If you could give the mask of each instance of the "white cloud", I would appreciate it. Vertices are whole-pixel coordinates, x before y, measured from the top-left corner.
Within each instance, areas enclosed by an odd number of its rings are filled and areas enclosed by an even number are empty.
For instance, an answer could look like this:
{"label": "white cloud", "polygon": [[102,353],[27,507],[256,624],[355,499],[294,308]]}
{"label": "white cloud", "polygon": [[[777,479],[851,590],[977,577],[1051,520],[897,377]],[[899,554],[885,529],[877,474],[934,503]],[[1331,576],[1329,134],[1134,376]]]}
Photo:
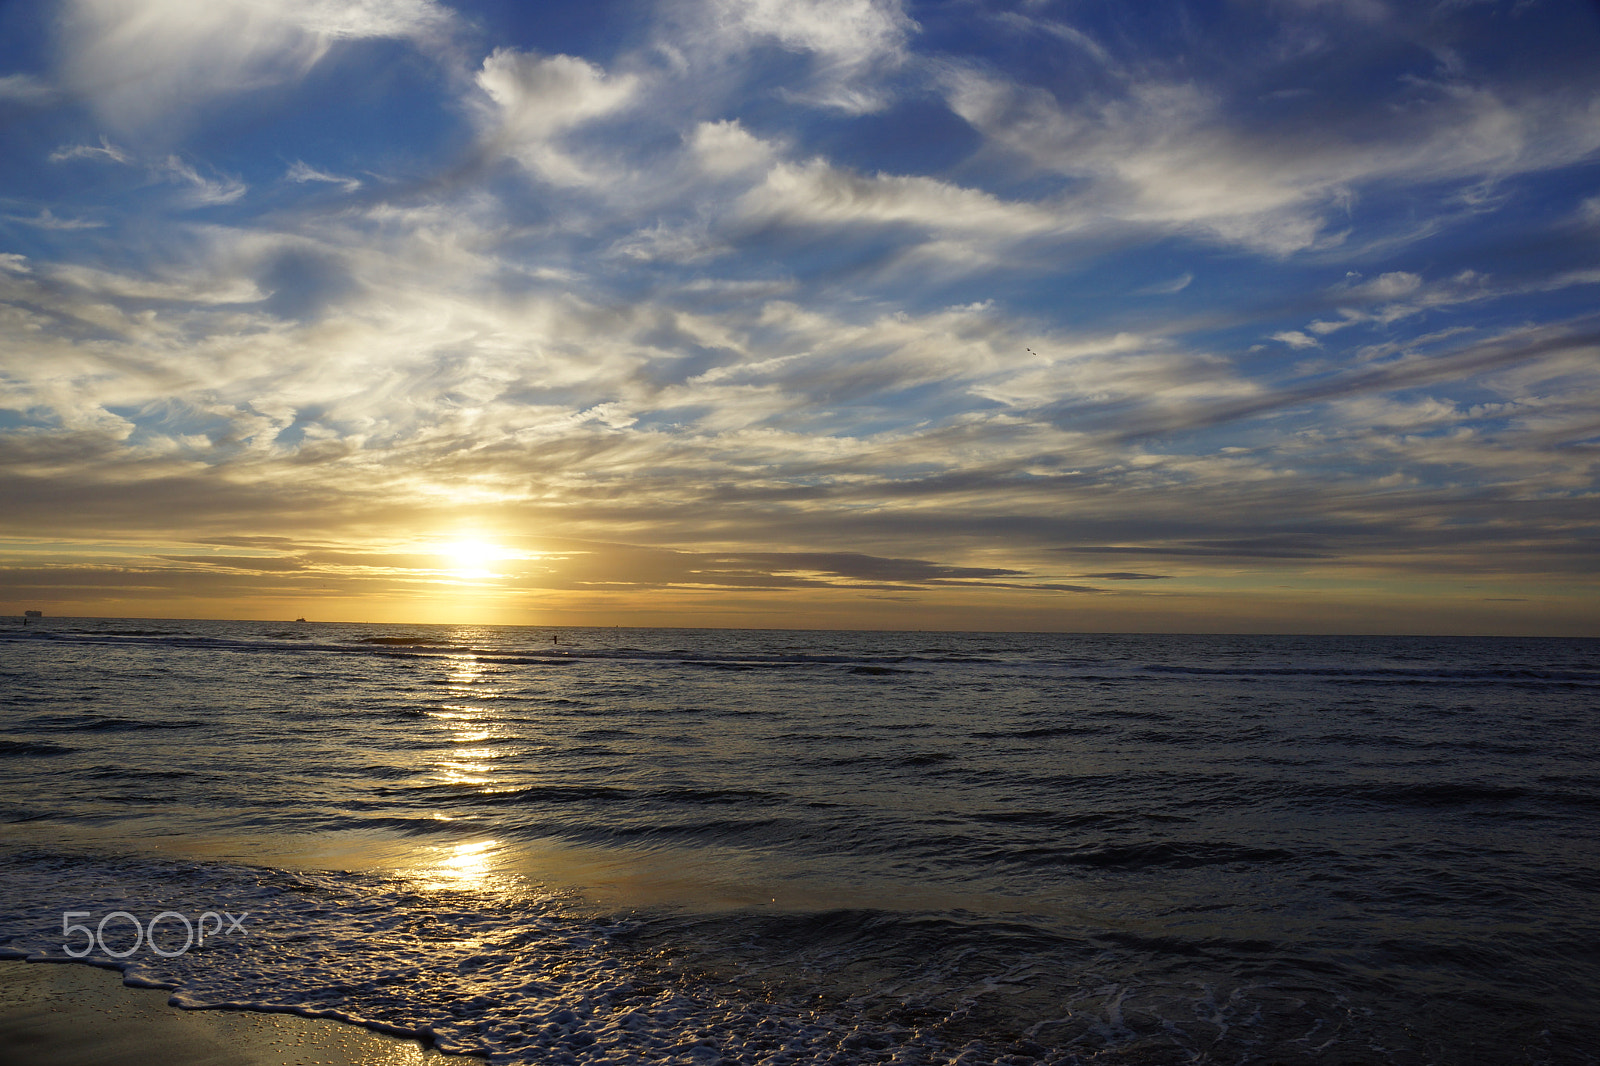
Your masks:
{"label": "white cloud", "polygon": [[904,61],[907,38],[918,26],[905,14],[899,0],[714,0],[708,10],[709,29],[725,48],[735,50],[766,41],[792,51],[811,54],[817,67],[808,88],[787,93],[792,99],[854,113],[877,111],[888,101],[882,86],[875,83],[872,76]]}
{"label": "white cloud", "polygon": [[333,38],[411,37],[442,30],[453,17],[450,10],[430,0],[287,0],[256,0],[257,5],[273,10],[281,17],[293,20],[308,31]]}
{"label": "white cloud", "polygon": [[55,88],[46,82],[34,76],[26,74],[0,75],[0,100],[6,100],[24,104],[38,104],[47,102],[55,98],[57,92]]}
{"label": "white cloud", "polygon": [[188,200],[196,206],[209,206],[234,202],[244,197],[249,187],[234,177],[208,178],[201,175],[195,167],[173,154],[155,165],[154,171],[166,179],[189,187]]}
{"label": "white cloud", "polygon": [[171,280],[129,275],[75,265],[56,265],[43,272],[53,279],[97,296],[203,305],[230,303],[249,303],[261,300],[263,295],[251,280],[235,276],[212,276],[201,274]]}
{"label": "white cloud", "polygon": [[[235,202],[248,192],[248,186],[234,176],[207,177],[202,175],[197,167],[174,153],[145,164],[145,168],[154,180],[178,184],[188,188],[187,200],[191,205],[202,206]],[[49,161],[59,163],[83,159],[108,161],[131,166],[139,165],[141,161],[103,137],[99,146],[83,144],[64,146],[51,153]],[[89,228],[100,224],[72,222],[54,218],[47,209],[32,223],[45,228]]]}
{"label": "white cloud", "polygon": [[327,183],[340,185],[345,192],[353,192],[362,188],[362,182],[357,179],[334,174],[314,168],[302,161],[295,161],[285,173],[285,180],[300,183]]}
{"label": "white cloud", "polygon": [[1090,56],[1106,68],[1114,69],[1118,66],[1109,52],[1096,40],[1088,34],[1067,23],[1041,18],[1031,18],[1018,12],[1002,12],[999,17],[1006,23],[1025,29],[1044,33],[1071,44]]}
{"label": "white cloud", "polygon": [[821,158],[802,163],[779,163],[766,174],[764,181],[741,197],[736,213],[751,222],[832,226],[855,225],[904,225],[935,234],[957,234],[980,240],[1011,240],[1066,229],[1063,220],[1050,210],[1030,204],[1005,201],[988,193],[923,176],[882,174],[864,175],[833,166]]}
{"label": "white cloud", "polygon": [[1281,342],[1296,350],[1320,346],[1319,342],[1311,336],[1299,331],[1284,331],[1270,335],[1272,339]]}
{"label": "white cloud", "polygon": [[629,105],[638,87],[638,79],[630,75],[614,77],[585,60],[568,55],[538,56],[501,48],[486,58],[476,80],[493,105],[484,109],[487,141],[494,152],[512,157],[544,179],[558,185],[580,185],[590,178],[588,170],[560,143],[563,135],[590,121],[613,113]]}
{"label": "white cloud", "polygon": [[87,219],[65,218],[55,216],[49,208],[44,208],[35,216],[6,215],[7,219],[42,229],[62,231],[102,228],[107,224],[105,222]]}
{"label": "white cloud", "polygon": [[1372,281],[1351,287],[1348,291],[1349,298],[1361,300],[1389,301],[1415,292],[1422,284],[1422,278],[1414,273],[1397,271],[1382,274]]}
{"label": "white cloud", "polygon": [[1600,268],[1588,268],[1557,274],[1539,283],[1537,287],[1540,291],[1553,291],[1572,286],[1594,284],[1600,284]]}
{"label": "white cloud", "polygon": [[1073,413],[1067,417],[1093,417],[1102,409],[1135,403],[1160,408],[1206,399],[1216,399],[1251,394],[1255,387],[1239,379],[1223,361],[1197,353],[1175,349],[1161,338],[1124,332],[1103,336],[1068,336],[1036,338],[1024,349],[1025,357],[994,367],[970,388],[972,393],[1025,411],[1054,406]]}
{"label": "white cloud", "polygon": [[106,138],[102,137],[99,145],[95,146],[83,144],[59,147],[48,157],[50,162],[61,162],[79,159],[102,159],[118,163],[127,164],[131,162],[131,157],[120,148],[111,144]]}
{"label": "white cloud", "polygon": [[1486,88],[1453,82],[1430,87],[1413,106],[1356,135],[1338,130],[1259,133],[1229,114],[1223,94],[1191,82],[1147,80],[1130,85],[1121,95],[1061,102],[1041,88],[1026,88],[975,70],[955,70],[946,77],[950,107],[996,144],[1043,169],[1087,182],[1078,202],[1107,221],[1194,234],[1280,256],[1341,240],[1327,231],[1333,217],[1367,186],[1430,183],[1471,184],[1458,195],[1482,199],[1484,185],[1510,175],[1571,164],[1600,151],[1600,97],[1580,102],[1552,96],[1509,97]]}
{"label": "white cloud", "polygon": [[752,135],[737,121],[700,122],[688,142],[702,170],[715,176],[728,176],[767,166],[774,159],[775,153],[772,145]]}
{"label": "white cloud", "polygon": [[730,32],[758,39],[769,38],[790,49],[817,53],[839,63],[854,66],[899,53],[915,24],[905,15],[899,3],[869,0],[716,0],[712,6],[713,18]]}
{"label": "white cloud", "polygon": [[1188,287],[1194,281],[1194,275],[1190,272],[1186,272],[1174,279],[1145,286],[1134,291],[1138,294],[1149,295],[1159,295],[1174,294]]}
{"label": "white cloud", "polygon": [[1105,221],[1199,231],[1224,241],[1283,255],[1313,245],[1321,228],[1320,218],[1306,210],[1333,195],[1335,182],[1323,179],[1307,187],[1260,159],[1219,122],[1219,101],[1196,85],[1147,83],[1135,86],[1124,98],[1066,108],[1042,90],[1022,88],[969,71],[951,76],[949,99],[952,108],[978,130],[1044,168],[1094,183],[1080,198],[1082,208],[1096,213]]}
{"label": "white cloud", "polygon": [[314,66],[337,40],[373,37],[422,37],[442,31],[452,19],[449,11],[429,0],[158,0],[71,0],[64,26],[63,81],[90,99],[102,120],[119,129],[146,132],[168,125],[219,97],[294,80]]}
{"label": "white cloud", "polygon": [[678,226],[657,224],[640,230],[617,242],[610,249],[611,254],[642,262],[655,261],[675,263],[690,263],[717,255],[729,250],[726,244],[712,237],[703,225],[693,224]]}
{"label": "white cloud", "polygon": [[1600,283],[1600,269],[1585,268],[1526,279],[1513,283],[1501,282],[1472,270],[1465,270],[1446,278],[1427,283],[1420,275],[1408,272],[1388,272],[1369,282],[1335,288],[1330,294],[1341,303],[1364,305],[1373,309],[1365,310],[1349,306],[1339,307],[1339,319],[1315,319],[1304,328],[1310,333],[1323,336],[1360,324],[1373,323],[1386,326],[1427,311],[1573,287]]}
{"label": "white cloud", "polygon": [[1315,320],[1308,324],[1307,330],[1319,336],[1323,336],[1354,325],[1371,320],[1371,316],[1362,313],[1352,309],[1340,308],[1341,319],[1335,320]]}

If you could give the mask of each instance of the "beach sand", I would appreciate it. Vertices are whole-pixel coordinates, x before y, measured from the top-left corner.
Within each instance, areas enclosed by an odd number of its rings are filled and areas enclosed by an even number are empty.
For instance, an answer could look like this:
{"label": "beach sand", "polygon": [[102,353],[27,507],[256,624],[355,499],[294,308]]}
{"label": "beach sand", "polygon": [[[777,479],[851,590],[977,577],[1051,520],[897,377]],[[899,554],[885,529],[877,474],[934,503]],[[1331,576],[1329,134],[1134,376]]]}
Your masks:
{"label": "beach sand", "polygon": [[388,1036],[342,1022],[284,1014],[226,1011],[184,1011],[167,1005],[168,991],[124,987],[119,972],[80,965],[0,961],[0,1066],[314,1066],[471,1066],[483,1060],[442,1054],[422,1047],[419,1042]]}

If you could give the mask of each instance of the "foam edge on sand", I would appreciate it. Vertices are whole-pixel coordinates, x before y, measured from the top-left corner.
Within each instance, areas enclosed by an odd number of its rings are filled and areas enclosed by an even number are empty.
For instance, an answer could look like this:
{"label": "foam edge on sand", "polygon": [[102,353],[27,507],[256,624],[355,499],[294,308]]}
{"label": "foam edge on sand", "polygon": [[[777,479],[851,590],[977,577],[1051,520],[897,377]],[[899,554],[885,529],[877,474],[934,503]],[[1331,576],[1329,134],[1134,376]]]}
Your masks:
{"label": "foam edge on sand", "polygon": [[101,1066],[106,1063],[149,1064],[153,1066],[471,1066],[484,1060],[446,1054],[424,1047],[418,1040],[383,1034],[355,1024],[288,1013],[224,1010],[184,1010],[168,1005],[169,991],[123,985],[121,972],[86,965],[0,960],[0,1066]]}

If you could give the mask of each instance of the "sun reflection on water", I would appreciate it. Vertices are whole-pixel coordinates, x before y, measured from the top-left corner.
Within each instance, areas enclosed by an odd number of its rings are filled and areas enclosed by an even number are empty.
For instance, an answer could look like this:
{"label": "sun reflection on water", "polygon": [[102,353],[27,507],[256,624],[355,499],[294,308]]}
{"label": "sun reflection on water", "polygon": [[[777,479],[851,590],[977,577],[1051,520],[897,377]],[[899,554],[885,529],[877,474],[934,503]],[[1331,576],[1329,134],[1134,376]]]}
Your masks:
{"label": "sun reflection on water", "polygon": [[[438,739],[444,741],[433,757],[433,774],[436,781],[465,787],[473,794],[484,794],[507,784],[499,765],[511,751],[495,744],[513,736],[493,706],[496,669],[471,652],[450,656],[443,665],[448,702],[436,704],[428,711]],[[499,840],[485,839],[462,843],[438,844],[423,851],[407,873],[421,888],[432,890],[495,890],[506,876],[495,868],[505,849]],[[460,822],[460,813],[434,812],[435,820],[442,823]]]}
{"label": "sun reflection on water", "polygon": [[463,654],[448,657],[449,672],[446,680],[454,685],[469,685],[483,683],[488,675],[485,665],[475,654]]}
{"label": "sun reflection on water", "polygon": [[487,889],[500,879],[495,871],[495,863],[503,848],[499,840],[489,839],[440,847],[425,866],[412,871],[412,876],[423,888],[437,890]]}
{"label": "sun reflection on water", "polygon": [[[452,746],[439,757],[435,767],[436,774],[447,783],[480,786],[495,785],[494,762],[504,754],[486,745],[507,736],[491,708],[475,703],[447,703],[431,711],[431,716],[445,727]],[[450,658],[446,679],[454,694],[478,698],[490,696],[481,689],[487,683],[488,671],[475,655],[466,654]]]}

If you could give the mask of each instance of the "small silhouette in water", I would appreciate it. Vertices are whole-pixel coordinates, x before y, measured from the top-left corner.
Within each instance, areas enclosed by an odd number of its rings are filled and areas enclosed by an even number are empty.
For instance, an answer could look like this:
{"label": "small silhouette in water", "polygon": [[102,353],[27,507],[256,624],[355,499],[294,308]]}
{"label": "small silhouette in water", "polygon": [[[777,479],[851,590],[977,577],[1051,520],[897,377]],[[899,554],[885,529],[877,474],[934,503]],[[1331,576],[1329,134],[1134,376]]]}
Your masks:
{"label": "small silhouette in water", "polygon": [[559,640],[558,635],[552,633],[552,644],[559,644]]}

